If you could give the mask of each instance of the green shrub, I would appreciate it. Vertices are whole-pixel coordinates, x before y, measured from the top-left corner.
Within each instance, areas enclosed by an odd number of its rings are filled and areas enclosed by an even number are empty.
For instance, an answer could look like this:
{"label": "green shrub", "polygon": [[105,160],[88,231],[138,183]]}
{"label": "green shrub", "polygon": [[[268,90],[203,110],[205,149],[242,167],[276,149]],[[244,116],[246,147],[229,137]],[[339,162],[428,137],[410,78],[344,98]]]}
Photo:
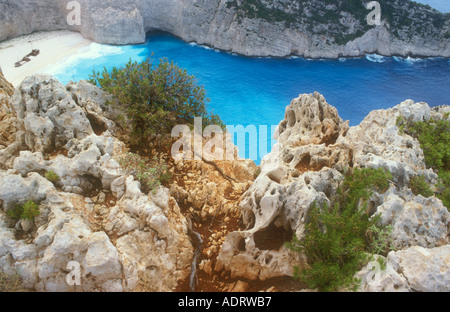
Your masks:
{"label": "green shrub", "polygon": [[333,204],[320,207],[315,205],[311,208],[308,221],[305,227],[305,237],[301,240],[295,237],[287,246],[292,250],[304,253],[307,257],[310,267],[304,270],[295,269],[294,277],[304,282],[311,288],[317,288],[321,291],[335,291],[343,287],[354,287],[356,282],[353,277],[369,260],[369,253],[380,252],[386,253],[390,250],[389,245],[390,229],[377,226],[380,217],[370,217],[366,211],[367,205],[373,191],[384,192],[388,188],[391,175],[382,169],[360,169],[356,168],[347,172],[344,180],[339,188]]}
{"label": "green shrub", "polygon": [[450,171],[447,171],[439,173],[439,181],[436,186],[437,188],[437,192],[436,196],[440,199],[441,199],[445,207],[446,206],[450,211]]}
{"label": "green shrub", "polygon": [[415,122],[407,120],[403,117],[398,117],[397,121],[397,125],[400,131],[405,133],[415,138],[417,138],[423,150],[427,166],[437,171],[446,171],[450,170],[450,120],[446,118],[439,120],[432,120]]}
{"label": "green shrub", "polygon": [[[450,125],[449,114],[446,114],[442,120],[433,120],[414,122],[407,119],[401,116],[397,118],[397,125],[401,133],[405,133],[417,139],[419,142],[424,154],[427,167],[432,169],[439,175],[439,180],[436,186],[437,190],[435,194],[443,203],[450,211]],[[431,196],[433,195],[430,187],[425,182],[420,180],[422,178],[415,178],[410,186],[414,193]]]}
{"label": "green shrub", "polygon": [[152,162],[151,162],[137,154],[133,153],[128,153],[127,155],[118,160],[120,165],[121,165],[128,171],[140,182],[144,192],[152,191],[159,187],[160,185],[168,182],[172,176],[169,171],[167,166],[163,160],[159,160],[155,157]]}
{"label": "green shrub", "polygon": [[60,178],[54,171],[50,170],[45,173],[45,176],[48,181],[52,182],[52,183],[57,181],[61,179]]}
{"label": "green shrub", "polygon": [[150,58],[140,63],[130,61],[122,68],[113,68],[109,73],[105,68],[102,73],[94,71],[90,78],[90,82],[100,87],[114,96],[118,103],[117,108],[124,112],[132,126],[132,142],[137,145],[144,145],[153,135],[161,135],[168,138],[173,127],[178,124],[193,124],[194,117],[202,117],[204,126],[212,124],[224,126],[217,115],[209,114],[206,107],[206,92],[203,87],[198,86],[194,77],[187,74],[186,70],[180,68],[172,62],[162,59],[155,66]]}
{"label": "green shrub", "polygon": [[434,193],[431,189],[429,184],[426,182],[425,177],[421,176],[415,176],[410,179],[409,186],[412,191],[414,195],[421,195],[425,197],[430,197],[434,195]]}
{"label": "green shrub", "polygon": [[23,205],[23,211],[21,215],[21,219],[30,220],[32,220],[40,214],[39,205],[33,201],[29,201]]}
{"label": "green shrub", "polygon": [[404,134],[406,129],[407,123],[406,119],[402,116],[398,116],[396,120],[396,126],[398,127],[400,134]]}
{"label": "green shrub", "polygon": [[33,201],[31,200],[22,205],[15,205],[13,209],[8,210],[8,214],[11,218],[16,220],[21,219],[28,220],[32,220],[40,214],[39,205]]}
{"label": "green shrub", "polygon": [[20,219],[23,211],[23,206],[21,205],[15,205],[15,206],[7,211],[8,216],[15,220],[16,220]]}
{"label": "green shrub", "polygon": [[370,251],[374,254],[386,256],[389,252],[395,248],[391,243],[391,239],[390,238],[393,230],[393,226],[391,225],[380,227],[376,224],[372,224],[368,229],[366,234],[368,237],[370,242]]}

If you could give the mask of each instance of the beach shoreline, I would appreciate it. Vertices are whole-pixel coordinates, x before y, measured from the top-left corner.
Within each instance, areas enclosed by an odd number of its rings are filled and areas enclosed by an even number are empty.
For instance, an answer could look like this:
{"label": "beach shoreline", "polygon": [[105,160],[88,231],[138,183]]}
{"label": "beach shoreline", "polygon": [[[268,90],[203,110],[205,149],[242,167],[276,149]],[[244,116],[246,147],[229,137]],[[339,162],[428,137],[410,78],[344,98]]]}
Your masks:
{"label": "beach shoreline", "polygon": [[[0,42],[0,66],[5,78],[9,81],[16,87],[27,77],[34,74],[41,73],[50,66],[72,55],[76,55],[81,48],[88,46],[94,42],[83,37],[80,33],[64,30],[60,31],[38,32]],[[23,66],[15,67],[15,63],[21,60],[34,49],[40,50],[38,56],[29,56],[30,62],[22,62]]]}

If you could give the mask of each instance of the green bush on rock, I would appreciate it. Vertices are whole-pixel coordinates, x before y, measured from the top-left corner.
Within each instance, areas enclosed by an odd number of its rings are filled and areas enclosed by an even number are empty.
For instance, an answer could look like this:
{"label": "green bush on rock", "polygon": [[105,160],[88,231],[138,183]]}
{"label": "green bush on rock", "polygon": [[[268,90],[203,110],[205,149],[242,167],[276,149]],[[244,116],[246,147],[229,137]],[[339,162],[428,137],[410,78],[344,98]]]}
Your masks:
{"label": "green bush on rock", "polygon": [[45,176],[47,180],[53,183],[59,180],[60,180],[60,178],[54,171],[50,170],[45,173]]}
{"label": "green bush on rock", "polygon": [[193,124],[194,117],[202,117],[204,126],[211,124],[223,126],[218,116],[208,113],[206,106],[206,93],[203,87],[198,85],[194,77],[187,74],[186,70],[180,68],[172,62],[162,58],[155,66],[150,58],[140,63],[130,61],[122,68],[114,68],[109,72],[105,67],[102,73],[94,71],[90,78],[90,82],[113,95],[117,101],[118,107],[124,114],[132,125],[132,139],[136,145],[145,144],[152,135],[161,135],[169,138],[173,127],[178,124]]}
{"label": "green bush on rock", "polygon": [[170,172],[168,171],[168,167],[163,160],[159,160],[155,157],[152,162],[151,162],[137,154],[129,153],[120,159],[119,158],[119,163],[137,179],[141,183],[144,192],[154,191],[156,188],[170,180],[171,176]]}
{"label": "green bush on rock", "polygon": [[434,195],[434,193],[431,189],[429,184],[426,182],[425,177],[421,176],[415,176],[410,179],[409,185],[414,195],[421,195],[425,197],[430,197]]}
{"label": "green bush on rock", "polygon": [[[426,121],[421,121],[415,122],[407,119],[401,116],[397,117],[397,126],[401,133],[405,133],[417,139],[419,142],[424,154],[427,167],[432,169],[437,173],[439,178],[434,195],[439,198],[448,209],[450,209],[450,122],[449,115],[447,112],[440,121],[431,119]],[[426,196],[433,196],[431,189],[425,181],[416,177],[410,180],[410,186],[414,194],[420,194]]]}
{"label": "green bush on rock", "polygon": [[26,220],[32,220],[40,214],[39,205],[33,201],[31,200],[22,205],[15,205],[13,209],[8,210],[8,214],[12,219],[17,220],[21,219]]}
{"label": "green bush on rock", "polygon": [[310,211],[308,221],[305,227],[305,237],[300,240],[296,237],[287,245],[291,250],[304,253],[307,257],[310,267],[304,270],[295,267],[294,277],[306,283],[308,287],[322,291],[335,291],[344,287],[353,287],[357,285],[353,277],[370,259],[370,254],[387,254],[390,250],[390,228],[378,226],[379,217],[371,217],[367,211],[369,200],[374,191],[385,192],[389,186],[389,180],[393,177],[382,169],[361,169],[355,168],[348,171],[331,205],[325,205],[321,207],[314,205]]}

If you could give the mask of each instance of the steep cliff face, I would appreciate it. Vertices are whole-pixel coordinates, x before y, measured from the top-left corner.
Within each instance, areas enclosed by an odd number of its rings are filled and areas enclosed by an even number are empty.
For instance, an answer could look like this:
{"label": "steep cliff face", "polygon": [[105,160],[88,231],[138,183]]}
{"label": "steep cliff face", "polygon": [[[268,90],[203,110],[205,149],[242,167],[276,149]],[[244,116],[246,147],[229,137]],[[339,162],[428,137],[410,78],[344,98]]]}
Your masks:
{"label": "steep cliff face", "polygon": [[37,31],[46,31],[64,29],[68,27],[65,17],[64,9],[65,5],[62,1],[52,0],[41,1],[37,0],[25,1],[20,1],[2,0],[0,3],[0,40],[4,40],[8,38],[12,38]]}
{"label": "steep cliff face", "polygon": [[[85,37],[100,43],[117,44],[133,44],[145,41],[145,33],[142,15],[137,7],[139,1],[105,0],[107,1],[89,0],[72,1],[68,0],[22,1],[0,0],[0,41],[37,31],[66,30],[78,31]],[[75,17],[78,12],[80,20],[78,22]],[[71,3],[76,3],[74,7]]]}
{"label": "steep cliff face", "polygon": [[378,1],[380,8],[381,25],[377,26],[368,24],[368,17],[372,10],[366,8],[367,1],[358,0],[318,1],[305,0],[289,1],[279,1],[256,0],[248,1],[238,0],[229,2],[227,6],[235,9],[238,23],[245,23],[247,19],[258,19],[277,25],[283,37],[289,36],[287,31],[305,34],[307,38],[307,45],[292,41],[292,54],[300,54],[313,57],[324,57],[353,56],[374,52],[387,55],[398,54],[436,55],[447,50],[448,54],[449,17],[430,8],[408,0],[384,1]]}
{"label": "steep cliff face", "polygon": [[67,16],[72,10],[67,9],[67,1],[20,1],[0,0],[0,40],[42,30],[67,29],[81,32],[84,36],[100,43],[119,44],[144,43],[146,31],[161,30],[169,32],[185,40],[209,45],[222,50],[253,56],[279,56],[298,55],[314,58],[336,58],[342,56],[359,56],[365,53],[379,53],[385,55],[450,56],[449,36],[450,32],[450,19],[448,15],[408,0],[381,1],[381,26],[370,26],[367,22],[367,15],[372,11],[365,8],[366,1],[360,0],[343,1],[279,0],[275,1],[257,0],[149,0],[141,1],[109,0],[105,1],[93,0],[80,0],[81,24],[70,26],[67,22]]}

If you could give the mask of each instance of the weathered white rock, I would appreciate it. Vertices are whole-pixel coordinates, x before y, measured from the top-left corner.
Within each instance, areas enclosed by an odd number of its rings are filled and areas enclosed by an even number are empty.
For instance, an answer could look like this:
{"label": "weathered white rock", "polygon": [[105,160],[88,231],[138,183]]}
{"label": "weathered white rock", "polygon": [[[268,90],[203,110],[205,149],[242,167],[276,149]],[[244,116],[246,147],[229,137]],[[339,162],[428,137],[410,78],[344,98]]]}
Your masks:
{"label": "weathered white rock", "polygon": [[29,151],[21,151],[19,156],[14,161],[14,169],[23,176],[30,172],[38,172],[46,169],[46,166],[43,157],[42,153],[40,152],[33,153]]}
{"label": "weathered white rock", "polygon": [[280,124],[278,128],[278,139],[283,145],[292,147],[311,144],[319,145],[324,144],[334,144],[340,134],[348,130],[348,123],[344,123],[338,114],[337,109],[327,103],[323,96],[316,92],[313,96],[309,95],[303,95],[298,98],[293,100],[290,105],[286,108],[285,118]]}
{"label": "weathered white rock", "polygon": [[17,115],[20,121],[19,128],[25,130],[25,143],[32,151],[45,152],[50,152],[58,149],[65,145],[69,140],[74,138],[81,139],[93,133],[90,123],[84,112],[74,101],[71,95],[60,82],[51,76],[45,75],[35,75],[25,79],[17,89],[11,101]]}
{"label": "weathered white rock", "polygon": [[[118,160],[126,153],[125,144],[113,136],[116,129],[115,123],[103,115],[109,97],[97,88],[85,82],[70,85],[66,88],[53,78],[45,75],[28,77],[17,90],[13,100],[14,108],[20,118],[21,135],[16,135],[15,152],[9,151],[5,158],[10,159],[10,170],[0,172],[0,255],[1,271],[11,275],[18,273],[22,279],[25,287],[39,291],[135,291],[139,290],[158,291],[171,291],[188,276],[193,253],[187,230],[186,221],[168,189],[161,187],[149,197],[141,192],[140,183],[125,173]],[[6,216],[6,212],[17,204],[23,204],[30,200],[40,203],[40,214],[33,221],[21,220],[15,223]],[[70,262],[79,263],[81,285],[71,286],[66,280],[71,269],[67,267]],[[61,178],[54,185],[42,175],[51,170]],[[98,194],[92,198],[83,196],[97,190]],[[106,199],[110,190],[117,200]],[[26,240],[18,239],[23,234],[28,235]]]}
{"label": "weathered white rock", "polygon": [[388,262],[392,264],[393,267],[401,270],[412,290],[416,291],[433,292],[448,292],[450,289],[450,245],[445,245],[445,246],[429,249],[417,246],[412,247],[406,250],[398,251],[388,256]]}
{"label": "weathered white rock", "polygon": [[363,292],[407,292],[411,291],[411,290],[405,277],[399,272],[389,263],[387,263],[385,258],[381,256],[377,256],[377,259],[381,259],[381,262],[386,263],[385,265],[384,269],[381,265],[380,262],[373,260],[354,276],[362,281],[361,282],[359,290]]}
{"label": "weathered white rock", "polygon": [[230,270],[232,277],[242,277],[253,280],[282,276],[292,276],[294,266],[304,266],[304,259],[287,249],[284,244],[292,239],[293,234],[302,239],[304,233],[304,227],[311,207],[315,204],[321,205],[328,202],[342,179],[342,174],[330,167],[342,168],[350,163],[348,148],[345,144],[337,144],[338,139],[348,131],[348,124],[342,121],[335,108],[328,104],[320,94],[302,95],[293,101],[286,109],[285,119],[280,123],[276,137],[278,141],[277,149],[271,152],[263,161],[262,172],[243,196],[240,205],[246,230],[229,234],[225,240],[215,270]]}
{"label": "weathered white rock", "polygon": [[118,279],[121,277],[121,266],[119,262],[119,255],[116,249],[104,232],[98,232],[92,234],[90,237],[88,248],[82,263],[84,270],[84,274],[87,275],[91,274],[93,276],[97,279],[101,279],[103,281]]}
{"label": "weathered white rock", "polygon": [[373,111],[362,121],[360,125],[350,128],[345,138],[352,144],[353,156],[353,161],[355,165],[372,168],[384,168],[392,173],[393,179],[399,186],[407,186],[411,176],[418,175],[422,175],[426,177],[429,182],[437,178],[436,174],[430,169],[426,168],[423,152],[418,141],[405,134],[401,134],[396,124],[398,116],[403,116],[415,120],[422,120],[431,116],[431,111],[428,105],[424,103],[418,103],[408,100],[390,109]]}
{"label": "weathered white rock", "polygon": [[378,207],[376,214],[381,214],[381,224],[392,226],[392,231],[391,238],[393,246],[398,249],[402,249],[412,246],[421,246],[426,248],[435,247],[447,244],[449,231],[448,225],[450,222],[450,214],[447,207],[443,206],[442,202],[434,197],[428,198],[413,195],[401,197],[389,191],[385,194],[384,203]]}
{"label": "weathered white rock", "polygon": [[[226,238],[214,269],[230,271],[233,277],[244,277],[248,279],[263,279],[276,276],[291,275],[293,265],[301,267],[305,264],[300,255],[291,254],[282,246],[285,241],[290,241],[294,233],[300,240],[304,235],[305,226],[311,206],[329,203],[343,178],[343,172],[349,167],[386,168],[393,176],[389,190],[383,194],[374,193],[369,202],[369,214],[380,214],[382,225],[392,225],[392,243],[395,248],[407,248],[413,246],[432,248],[448,244],[450,214],[439,199],[414,196],[408,188],[410,177],[423,174],[429,182],[435,181],[437,176],[432,170],[426,168],[423,154],[418,141],[405,134],[401,134],[396,124],[397,117],[401,115],[417,121],[443,116],[438,110],[431,110],[427,104],[406,101],[391,109],[371,112],[359,126],[349,128],[347,123],[342,121],[334,108],[329,105],[321,95],[317,94],[301,95],[286,108],[285,118],[278,127],[276,148],[263,159],[261,166],[262,172],[242,198],[240,204],[245,231],[232,232]],[[403,284],[403,277],[391,274],[380,277],[380,284],[370,290],[392,289],[411,290]]]}
{"label": "weathered white rock", "polygon": [[37,203],[45,199],[55,191],[54,185],[37,173],[30,173],[25,179],[19,175],[6,174],[0,175],[0,198],[3,203],[3,210],[6,211],[12,208],[17,204],[24,205],[27,201],[32,200]]}
{"label": "weathered white rock", "polygon": [[111,190],[113,195],[118,199],[119,199],[122,197],[126,190],[126,186],[125,181],[126,183],[127,176],[122,176],[118,178],[111,182]]}
{"label": "weathered white rock", "polygon": [[355,276],[362,278],[361,291],[383,291],[387,292],[396,291],[442,292],[448,292],[450,283],[450,245],[443,246],[429,249],[417,246],[411,247],[407,249],[389,253],[386,260],[386,268],[383,270],[376,262],[372,262]]}
{"label": "weathered white rock", "polygon": [[[67,89],[51,76],[43,75],[37,75],[28,78],[20,85],[12,101],[15,110],[18,116],[23,119],[20,126],[24,135],[18,138],[18,143],[22,142],[32,151],[22,151],[15,160],[14,167],[17,172],[24,175],[30,172],[40,172],[52,170],[60,177],[58,183],[65,191],[79,193],[91,190],[96,187],[109,188],[112,182],[124,174],[115,157],[120,157],[125,151],[125,144],[111,136],[110,128],[114,128],[114,122],[101,115],[106,105],[106,101],[111,98],[100,90],[84,81],[77,84],[71,84]],[[60,152],[55,158],[45,161],[42,152]],[[96,129],[101,126],[104,131],[99,135],[94,134],[92,126]]]}
{"label": "weathered white rock", "polygon": [[[38,276],[37,283],[31,287],[41,291],[71,291],[75,290],[74,286],[68,285],[66,279],[68,273],[67,268],[69,262],[74,261],[81,263],[84,256],[89,245],[89,240],[93,234],[85,223],[75,214],[71,213],[67,213],[56,206],[52,208],[53,212],[50,216],[49,225],[47,228],[43,227],[37,230],[39,234],[34,241],[39,251],[39,258],[36,269]],[[82,284],[85,290],[91,290],[86,286],[92,283],[84,275],[82,278]],[[68,205],[71,209],[75,208],[67,201],[61,207]]]}

